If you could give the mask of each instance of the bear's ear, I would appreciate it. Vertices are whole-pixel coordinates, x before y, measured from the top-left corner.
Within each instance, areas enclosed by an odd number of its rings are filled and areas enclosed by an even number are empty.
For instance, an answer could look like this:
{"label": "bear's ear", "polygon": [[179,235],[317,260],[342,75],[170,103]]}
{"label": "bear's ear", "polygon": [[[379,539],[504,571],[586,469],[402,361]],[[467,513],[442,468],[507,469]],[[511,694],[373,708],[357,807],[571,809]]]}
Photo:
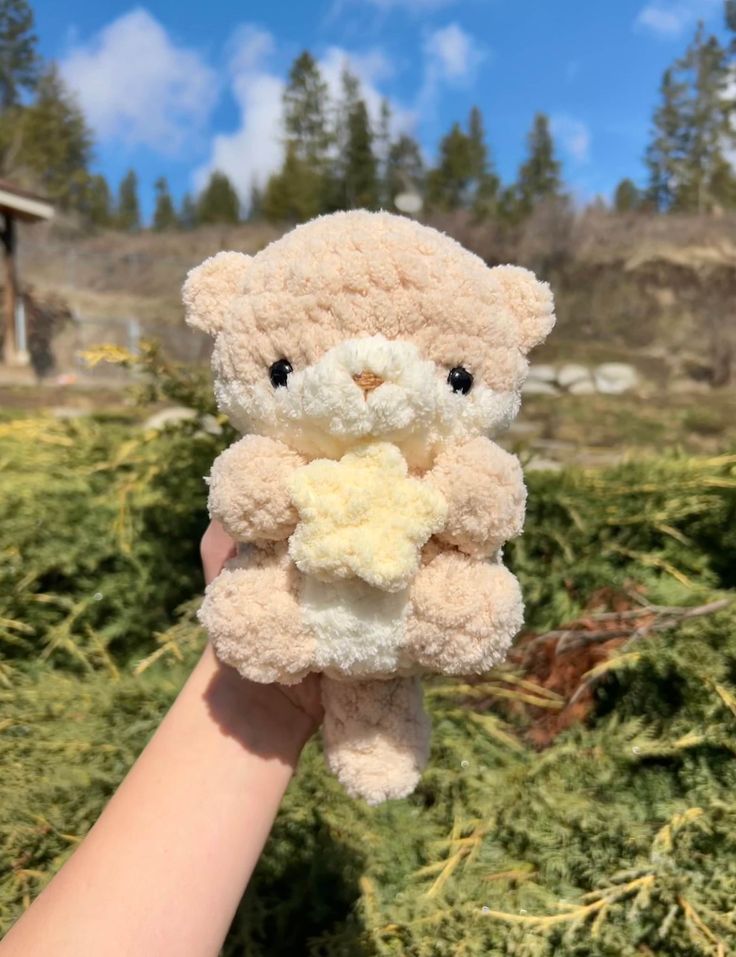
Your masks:
{"label": "bear's ear", "polygon": [[189,271],[182,290],[186,322],[192,326],[214,336],[222,328],[228,307],[234,298],[243,291],[245,277],[251,261],[251,256],[236,252],[220,252]]}
{"label": "bear's ear", "polygon": [[552,293],[548,284],[537,279],[531,271],[522,267],[510,265],[501,265],[491,269],[491,274],[502,289],[504,302],[515,319],[518,327],[520,349],[525,354],[544,340],[551,330],[555,323],[554,302]]}

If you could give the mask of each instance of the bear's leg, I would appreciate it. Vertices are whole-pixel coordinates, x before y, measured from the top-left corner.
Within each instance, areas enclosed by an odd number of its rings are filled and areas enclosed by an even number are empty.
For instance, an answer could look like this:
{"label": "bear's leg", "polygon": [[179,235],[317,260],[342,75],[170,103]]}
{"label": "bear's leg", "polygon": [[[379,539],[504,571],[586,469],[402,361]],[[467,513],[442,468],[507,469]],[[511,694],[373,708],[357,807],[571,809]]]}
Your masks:
{"label": "bear's leg", "polygon": [[430,724],[422,706],[422,691],[418,678],[396,678],[384,680],[337,680],[322,676],[322,697],[325,711],[323,737],[327,764],[351,796],[364,798],[369,804],[377,804],[387,799],[404,797],[414,790],[428,757]]}
{"label": "bear's leg", "polygon": [[244,677],[260,683],[280,682],[286,684],[298,683],[312,669],[315,646],[314,638],[304,625],[298,599],[300,574],[289,558],[285,545],[278,545],[268,550],[252,548],[228,562],[222,571],[207,588],[199,616],[221,661],[233,667]]}
{"label": "bear's leg", "polygon": [[514,575],[503,565],[469,557],[457,551],[445,551],[438,554],[419,570],[410,592],[411,608],[406,622],[407,634],[406,657],[430,670],[448,674],[482,673],[502,661],[513,639],[523,624],[523,603],[518,582]]}

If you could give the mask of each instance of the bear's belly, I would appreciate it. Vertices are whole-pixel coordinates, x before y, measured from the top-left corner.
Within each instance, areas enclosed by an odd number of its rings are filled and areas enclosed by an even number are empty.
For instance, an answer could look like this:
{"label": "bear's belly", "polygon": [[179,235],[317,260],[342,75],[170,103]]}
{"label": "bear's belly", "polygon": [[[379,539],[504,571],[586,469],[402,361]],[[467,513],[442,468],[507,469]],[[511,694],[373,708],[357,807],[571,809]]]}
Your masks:
{"label": "bear's belly", "polygon": [[324,582],[306,574],[302,580],[300,602],[304,622],[316,639],[315,668],[332,676],[390,675],[405,667],[402,655],[406,633],[405,621],[409,608],[409,588],[396,592],[386,592],[371,586],[358,578],[334,582]]}

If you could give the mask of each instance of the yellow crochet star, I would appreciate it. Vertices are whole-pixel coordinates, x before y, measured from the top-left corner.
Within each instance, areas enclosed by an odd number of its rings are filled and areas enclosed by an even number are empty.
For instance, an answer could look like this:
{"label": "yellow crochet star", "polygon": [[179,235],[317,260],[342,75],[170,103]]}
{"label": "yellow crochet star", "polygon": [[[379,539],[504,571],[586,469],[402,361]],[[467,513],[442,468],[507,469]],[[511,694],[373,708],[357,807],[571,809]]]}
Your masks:
{"label": "yellow crochet star", "polygon": [[397,591],[406,587],[418,568],[421,548],[445,523],[447,511],[445,499],[439,491],[408,475],[407,464],[399,450],[391,443],[374,443],[346,454],[339,461],[319,459],[297,469],[290,482],[290,494],[301,519],[289,542],[290,554],[300,571],[326,581],[357,577],[375,587],[388,591]]}

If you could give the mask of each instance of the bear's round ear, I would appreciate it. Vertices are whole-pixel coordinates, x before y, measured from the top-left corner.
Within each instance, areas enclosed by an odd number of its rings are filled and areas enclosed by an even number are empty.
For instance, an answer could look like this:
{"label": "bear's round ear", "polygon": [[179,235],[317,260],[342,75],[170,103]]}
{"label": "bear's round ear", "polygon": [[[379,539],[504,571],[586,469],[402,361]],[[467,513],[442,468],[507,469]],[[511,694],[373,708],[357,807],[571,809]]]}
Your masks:
{"label": "bear's round ear", "polygon": [[519,335],[519,347],[524,354],[543,341],[551,330],[555,323],[554,302],[552,293],[548,284],[537,279],[533,272],[525,268],[511,265],[501,265],[491,269],[491,274],[502,290],[504,302],[516,321]]}
{"label": "bear's round ear", "polygon": [[213,336],[222,328],[228,307],[234,298],[243,291],[245,276],[252,258],[247,255],[236,252],[220,252],[189,271],[182,290],[186,323]]}

